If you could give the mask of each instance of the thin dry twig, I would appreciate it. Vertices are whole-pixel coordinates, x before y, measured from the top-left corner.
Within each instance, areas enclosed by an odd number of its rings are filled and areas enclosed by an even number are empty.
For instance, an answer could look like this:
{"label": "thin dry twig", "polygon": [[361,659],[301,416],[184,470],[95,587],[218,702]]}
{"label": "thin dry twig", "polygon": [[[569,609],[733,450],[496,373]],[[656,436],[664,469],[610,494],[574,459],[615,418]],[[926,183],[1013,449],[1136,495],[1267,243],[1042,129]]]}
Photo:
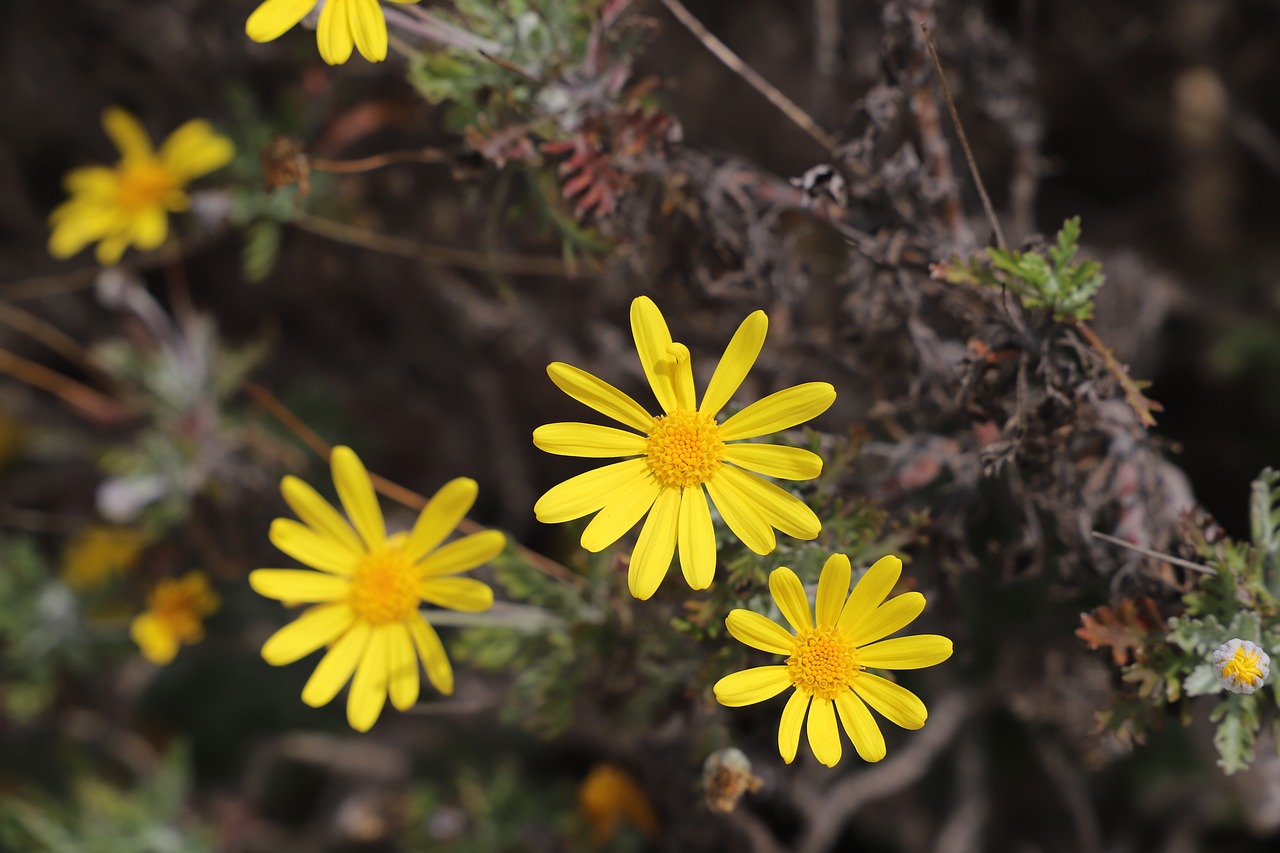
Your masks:
{"label": "thin dry twig", "polygon": [[394,164],[409,163],[437,164],[450,162],[448,155],[440,149],[427,147],[419,149],[389,152],[353,160],[335,160],[323,158],[310,158],[309,165],[313,170],[339,174],[351,174],[371,171]]}
{"label": "thin dry twig", "polygon": [[1216,574],[1215,570],[1207,566],[1189,561],[1172,555],[1143,547],[1114,536],[1094,530],[1090,532],[1093,537],[1151,558],[1156,559],[1200,573],[1207,574]]}
{"label": "thin dry twig", "polygon": [[726,45],[710,32],[679,0],[661,0],[662,4],[684,26],[718,59],[768,100],[801,129],[826,150],[829,155],[835,156],[838,146],[834,138],[819,126],[806,112],[749,66]]}
{"label": "thin dry twig", "polygon": [[578,269],[573,269],[561,259],[549,256],[492,254],[476,251],[421,243],[413,240],[401,238],[311,215],[307,215],[293,222],[300,229],[335,241],[389,254],[412,258],[420,258],[430,263],[442,266],[518,275],[553,276],[571,278],[596,275],[600,270],[590,258],[579,259]]}
{"label": "thin dry twig", "polygon": [[101,371],[90,353],[84,346],[52,324],[20,308],[4,301],[0,301],[0,322],[32,338],[92,374],[100,375]]}
{"label": "thin dry twig", "polygon": [[[254,381],[245,384],[246,392],[263,408],[276,418],[310,449],[327,461],[332,453],[332,447],[267,389]],[[581,587],[585,580],[559,563],[520,544],[508,539],[510,547],[524,560],[554,579]],[[386,497],[411,509],[421,511],[429,501],[425,496],[369,471],[370,479],[377,491]],[[458,524],[458,529],[465,533],[476,533],[488,528],[464,517]]]}
{"label": "thin dry twig", "polygon": [[27,384],[53,394],[94,421],[101,423],[115,423],[126,419],[130,415],[127,407],[109,396],[53,370],[0,348],[0,374],[6,374]]}
{"label": "thin dry twig", "polygon": [[1113,352],[1084,321],[1076,320],[1074,326],[1085,339],[1091,348],[1101,356],[1107,369],[1122,388],[1126,401],[1137,416],[1142,425],[1149,428],[1157,425],[1153,412],[1163,411],[1162,404],[1145,396],[1134,380],[1129,375],[1126,367],[1117,360]]}
{"label": "thin dry twig", "polygon": [[933,61],[953,123],[964,152],[969,169],[974,180],[987,216],[1000,247],[1007,249],[1008,245],[979,171],[969,141],[959,117],[957,108],[944,72],[936,46],[927,24],[920,23],[926,45]]}

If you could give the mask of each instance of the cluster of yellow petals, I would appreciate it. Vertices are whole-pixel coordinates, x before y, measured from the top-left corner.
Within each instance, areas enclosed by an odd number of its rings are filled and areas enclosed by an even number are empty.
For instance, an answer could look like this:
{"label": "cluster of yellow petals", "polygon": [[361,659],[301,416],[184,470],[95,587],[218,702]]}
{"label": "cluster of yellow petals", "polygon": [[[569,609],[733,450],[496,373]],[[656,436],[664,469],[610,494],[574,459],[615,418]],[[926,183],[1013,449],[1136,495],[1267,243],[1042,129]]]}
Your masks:
{"label": "cluster of yellow petals", "polygon": [[723,464],[724,442],[715,418],[695,411],[678,409],[669,414],[654,418],[654,425],[648,434],[645,450],[646,463],[657,481],[667,488],[694,488],[710,480]]}
{"label": "cluster of yellow petals", "polygon": [[173,660],[182,644],[192,644],[200,641],[204,634],[203,619],[217,611],[221,599],[212,588],[207,577],[202,572],[192,571],[178,579],[165,579],[156,584],[149,593],[147,609],[132,620],[130,633],[144,656],[154,664],[163,665]]}

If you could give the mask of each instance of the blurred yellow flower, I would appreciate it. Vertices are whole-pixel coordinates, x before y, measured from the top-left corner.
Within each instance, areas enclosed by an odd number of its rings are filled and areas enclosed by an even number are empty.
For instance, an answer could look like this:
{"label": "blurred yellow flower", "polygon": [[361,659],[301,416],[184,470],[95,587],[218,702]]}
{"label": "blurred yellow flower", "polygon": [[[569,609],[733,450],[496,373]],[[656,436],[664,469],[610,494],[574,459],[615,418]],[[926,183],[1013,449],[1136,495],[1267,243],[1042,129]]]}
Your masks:
{"label": "blurred yellow flower", "polygon": [[75,168],[64,177],[64,187],[72,196],[52,212],[48,220],[52,230],[48,246],[53,257],[68,258],[97,241],[96,257],[104,266],[116,263],[130,244],[144,250],[157,249],[168,235],[168,213],[186,210],[191,202],[184,188],[190,182],[227,164],[235,154],[231,141],[215,133],[207,120],[189,120],[170,135],[156,153],[145,130],[131,114],[116,106],[105,110],[102,120],[106,132],[121,153],[121,160],[113,167],[99,165]]}
{"label": "blurred yellow flower", "polygon": [[445,695],[453,691],[453,671],[438,635],[419,610],[422,601],[467,613],[490,609],[494,597],[491,588],[480,581],[456,576],[496,557],[506,545],[503,533],[490,530],[466,536],[440,547],[474,504],[478,488],[472,479],[458,478],[442,487],[423,510],[411,532],[388,537],[374,488],[366,469],[352,449],[337,446],[331,456],[332,477],[350,524],[317,492],[297,477],[285,477],[281,486],[283,498],[301,520],[276,519],[270,528],[270,539],[282,552],[319,571],[262,568],[251,573],[248,581],[259,594],[289,604],[316,604],[267,640],[261,654],[270,665],[288,665],[325,646],[330,647],[302,691],[302,701],[315,708],[330,702],[350,679],[347,713],[351,727],[367,732],[380,715],[388,695],[394,708],[405,711],[418,700],[420,659],[433,686]]}
{"label": "blurred yellow flower", "polygon": [[710,586],[716,565],[715,535],[705,489],[731,531],[756,554],[769,554],[776,546],[774,528],[799,539],[814,540],[822,528],[819,519],[800,499],[756,474],[791,480],[808,480],[821,474],[822,459],[805,449],[741,441],[789,429],[824,412],[835,401],[835,389],[828,383],[812,382],[779,391],[751,404],[720,424],[716,418],[742,383],[762,348],[769,321],[760,310],[747,317],[732,338],[698,406],[688,348],[672,339],[663,315],[648,297],[638,297],[631,305],[631,327],[642,366],[664,414],[653,416],[620,390],[583,370],[558,362],[547,367],[551,380],[571,397],[635,431],[582,423],[558,423],[541,426],[532,434],[535,445],[548,453],[594,458],[635,457],[576,476],[550,489],[535,503],[535,516],[544,523],[564,522],[599,511],[582,533],[581,546],[594,553],[610,546],[648,514],[633,553],[629,573],[629,590],[639,600],[651,597],[665,577],[677,548],[684,577],[694,590]]}
{"label": "blurred yellow flower", "polygon": [[132,620],[130,635],[145,657],[154,664],[165,665],[173,660],[181,644],[194,644],[204,637],[203,619],[216,611],[220,605],[220,598],[212,589],[206,576],[200,571],[190,571],[180,579],[165,579],[156,584],[148,594],[148,608]]}
{"label": "blurred yellow flower", "polygon": [[653,838],[657,830],[657,820],[648,799],[640,786],[630,774],[616,765],[603,763],[594,765],[578,789],[579,812],[590,829],[593,844],[598,847],[605,845],[614,838],[623,822],[631,824],[647,838]]}
{"label": "blurred yellow flower", "polygon": [[147,538],[135,529],[102,525],[92,525],[78,532],[67,545],[63,555],[60,577],[65,584],[73,589],[84,590],[98,585],[112,575],[132,569],[147,544]]}
{"label": "blurred yellow flower", "polygon": [[[384,60],[387,54],[388,38],[385,16],[377,0],[326,0],[320,14],[317,33],[317,43],[322,59],[329,65],[345,64],[355,46],[366,60],[376,62]],[[246,23],[246,33],[254,41],[259,43],[273,41],[295,26],[315,8],[319,0],[265,0],[251,15]],[[414,3],[418,0],[391,0],[398,3]]]}
{"label": "blurred yellow flower", "polygon": [[867,705],[904,729],[919,729],[926,723],[927,711],[919,697],[895,683],[865,670],[872,668],[891,670],[918,669],[943,662],[952,655],[952,641],[936,634],[882,639],[906,626],[922,612],[926,601],[919,592],[909,592],[884,601],[901,576],[901,560],[889,555],[874,563],[847,597],[851,573],[849,558],[836,553],[826,561],[819,580],[815,613],[811,615],[807,595],[798,577],[789,568],[779,568],[770,575],[770,593],[795,634],[765,616],[743,609],[734,609],[725,621],[730,634],[748,646],[788,657],[785,665],[762,666],[738,672],[720,679],[713,688],[717,699],[723,706],[738,707],[768,700],[790,687],[795,688],[782,713],[778,742],[781,755],[790,764],[796,756],[802,724],[808,710],[808,741],[818,761],[831,768],[841,759],[842,749],[836,722],[837,713],[858,754],[866,761],[877,762],[887,754],[883,736]]}

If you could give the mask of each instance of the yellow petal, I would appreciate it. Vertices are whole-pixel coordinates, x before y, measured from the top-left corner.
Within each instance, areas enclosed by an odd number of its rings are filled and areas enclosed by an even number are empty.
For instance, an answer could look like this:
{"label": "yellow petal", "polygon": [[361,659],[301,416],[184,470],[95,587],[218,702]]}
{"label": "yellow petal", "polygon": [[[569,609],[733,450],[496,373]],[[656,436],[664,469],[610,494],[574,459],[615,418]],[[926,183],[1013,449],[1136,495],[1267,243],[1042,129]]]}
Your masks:
{"label": "yellow petal", "polygon": [[756,554],[763,555],[771,553],[776,546],[776,538],[769,522],[754,510],[752,503],[743,499],[736,482],[720,476],[728,468],[721,468],[717,475],[704,484],[722,518],[736,536]]}
{"label": "yellow petal", "polygon": [[142,251],[151,251],[162,245],[168,234],[168,219],[166,211],[160,207],[149,207],[138,211],[133,217],[131,230],[132,234],[132,243]]}
{"label": "yellow petal", "polygon": [[678,408],[691,412],[696,410],[696,395],[692,370],[691,356],[687,346],[678,342],[674,342],[668,347],[665,359],[657,365],[657,370],[666,376]]}
{"label": "yellow petal", "polygon": [[494,597],[492,589],[486,583],[470,578],[446,577],[437,577],[424,580],[419,586],[419,594],[425,601],[449,609],[466,612],[483,612],[492,607]]}
{"label": "yellow petal", "polygon": [[608,383],[580,369],[564,363],[556,362],[548,365],[547,372],[554,384],[571,397],[606,416],[647,435],[654,422],[654,418],[632,398]]}
{"label": "yellow petal", "polygon": [[715,572],[717,556],[714,529],[707,500],[702,488],[698,486],[682,490],[678,526],[678,540],[680,564],[685,578],[690,587],[695,590],[705,589],[711,584]]}
{"label": "yellow petal", "polygon": [[113,266],[120,260],[129,244],[128,236],[123,233],[113,233],[112,235],[103,237],[95,252],[95,256],[99,263],[105,266]]}
{"label": "yellow petal", "polygon": [[311,486],[295,476],[290,475],[283,478],[281,485],[281,493],[286,503],[299,519],[322,536],[333,541],[335,545],[355,556],[363,553],[365,548],[347,521]]}
{"label": "yellow petal", "polygon": [[865,761],[874,763],[883,759],[886,754],[886,747],[883,735],[867,707],[852,691],[846,691],[836,698],[835,702],[841,722],[860,757]]}
{"label": "yellow petal", "polygon": [[748,406],[723,423],[720,436],[726,441],[746,439],[779,432],[810,420],[828,409],[835,400],[836,394],[834,387],[828,383],[814,382],[791,387],[774,393]]}
{"label": "yellow petal", "polygon": [[130,626],[130,635],[146,659],[155,665],[165,665],[171,662],[175,657],[180,645],[178,637],[170,630],[164,622],[149,612],[144,612],[133,619]]}
{"label": "yellow petal", "polygon": [[820,576],[816,599],[816,621],[819,626],[835,626],[838,620],[848,594],[851,574],[850,562],[847,556],[842,554],[832,554],[825,563]]}
{"label": "yellow petal", "polygon": [[367,732],[377,720],[387,699],[389,662],[389,636],[394,624],[379,625],[373,629],[368,644],[356,670],[348,695],[347,714],[349,723],[356,731]]}
{"label": "yellow petal", "polygon": [[533,442],[540,450],[557,455],[591,458],[605,458],[643,455],[646,451],[646,437],[607,426],[581,423],[555,423],[538,427],[533,434]]}
{"label": "yellow petal", "polygon": [[792,480],[807,480],[820,476],[822,469],[822,459],[806,449],[772,444],[752,444],[739,443],[725,445],[723,458],[743,468],[766,476]]}
{"label": "yellow petal", "polygon": [[478,494],[478,485],[474,480],[467,478],[457,478],[443,485],[428,502],[418,517],[405,548],[410,559],[417,561],[434,549],[449,536],[471,509]]}
{"label": "yellow petal", "polygon": [[437,633],[431,625],[421,617],[410,619],[407,624],[416,649],[427,673],[428,678],[437,691],[445,695],[452,694],[454,687],[454,678],[451,666],[446,653]]}
{"label": "yellow petal", "polygon": [[772,597],[786,619],[797,633],[814,628],[814,626],[806,593],[797,575],[788,567],[780,567],[772,572],[769,579],[769,584]]}
{"label": "yellow petal", "polygon": [[915,635],[886,640],[858,649],[858,663],[866,667],[896,670],[918,669],[938,664],[946,660],[953,654],[952,640],[939,635]]}
{"label": "yellow petal", "polygon": [[405,711],[412,707],[417,701],[420,689],[419,664],[408,628],[402,623],[394,623],[388,626],[388,691],[392,705],[398,710]]}
{"label": "yellow petal", "polygon": [[304,687],[301,698],[306,705],[319,707],[331,701],[351,677],[362,657],[372,632],[369,622],[355,621],[347,632],[343,634],[324,656]]}
{"label": "yellow petal", "polygon": [[115,227],[118,216],[116,211],[89,205],[77,205],[71,208],[70,203],[55,210],[53,216],[59,218],[50,235],[48,247],[50,253],[54,258],[63,259],[68,258],[76,254],[91,243],[99,240],[112,232]]}
{"label": "yellow petal", "polygon": [[162,145],[159,154],[161,161],[185,183],[217,170],[231,162],[235,152],[234,146],[229,139],[216,133],[208,120],[196,119],[184,123],[168,137]]}
{"label": "yellow petal", "polygon": [[[332,476],[341,502],[348,516],[370,550],[382,547],[386,540],[385,524],[372,482],[363,464],[355,453],[348,447],[340,446],[334,448],[331,455]],[[331,0],[326,9],[336,0]]]}
{"label": "yellow petal", "polygon": [[784,628],[765,616],[746,609],[736,609],[731,611],[726,620],[726,626],[731,636],[750,647],[771,653],[790,656],[794,650],[795,637]]}
{"label": "yellow petal", "polygon": [[251,40],[259,43],[272,41],[296,25],[315,7],[317,0],[265,0],[246,21],[246,33]]}
{"label": "yellow petal", "polygon": [[805,714],[809,706],[811,695],[796,689],[790,697],[782,713],[779,728],[778,741],[780,753],[785,763],[789,764],[794,761],[797,751]]}
{"label": "yellow petal", "polygon": [[818,761],[828,767],[834,767],[842,756],[842,745],[836,721],[833,700],[815,696],[809,712],[807,730],[809,744]]}
{"label": "yellow petal", "polygon": [[764,343],[768,325],[768,319],[764,312],[759,310],[746,317],[733,336],[713,374],[705,393],[699,411],[703,414],[714,416],[720,412],[733,396],[752,367]]}
{"label": "yellow petal", "polygon": [[536,518],[542,523],[558,523],[582,517],[602,508],[621,490],[640,485],[650,477],[645,459],[633,459],[601,467],[574,477],[561,483],[547,491],[536,503],[534,509]]}
{"label": "yellow petal", "polygon": [[377,62],[385,60],[387,54],[388,36],[385,18],[377,0],[348,0],[348,21],[356,45],[363,57],[370,62]]}
{"label": "yellow petal", "polygon": [[717,702],[728,707],[740,707],[764,701],[776,696],[791,685],[786,666],[777,665],[758,667],[740,671],[721,678],[713,687]]}
{"label": "yellow petal", "polygon": [[592,553],[599,552],[615,542],[625,534],[647,513],[663,488],[655,479],[649,477],[644,480],[626,485],[625,489],[611,496],[610,500],[585,528],[581,538],[581,546]]}
{"label": "yellow petal", "polygon": [[736,494],[736,499],[767,523],[782,532],[799,539],[808,540],[815,539],[821,531],[821,522],[803,501],[776,485],[742,470],[726,466],[715,473],[714,482],[727,484]]}
{"label": "yellow petal", "polygon": [[873,708],[892,722],[905,729],[916,730],[923,727],[927,719],[927,710],[923,702],[912,692],[891,681],[870,673],[862,672],[852,682],[853,690]]}
{"label": "yellow petal", "polygon": [[676,547],[679,515],[681,499],[680,490],[665,487],[659,493],[643,526],[631,558],[628,575],[628,582],[631,593],[636,599],[647,600],[653,595],[668,572]]}
{"label": "yellow petal", "polygon": [[657,399],[664,411],[669,413],[677,408],[678,400],[670,378],[670,372],[661,368],[668,360],[668,349],[673,342],[666,323],[655,303],[645,295],[633,299],[630,311],[630,322],[638,353],[644,372]]}
{"label": "yellow petal", "polygon": [[300,562],[317,569],[343,575],[353,574],[358,557],[345,547],[334,540],[320,535],[307,526],[289,519],[277,519],[272,522],[269,532],[269,539],[277,548]]}
{"label": "yellow petal", "polygon": [[334,65],[345,63],[349,58],[354,46],[353,36],[350,27],[346,5],[349,0],[327,0],[321,12],[317,34],[317,44],[322,58],[327,64]]}
{"label": "yellow petal", "polygon": [[119,171],[99,165],[80,167],[71,170],[63,177],[63,185],[68,193],[91,198],[96,201],[115,200],[119,183]]}
{"label": "yellow petal", "polygon": [[331,643],[348,630],[354,622],[356,617],[351,607],[344,603],[317,606],[309,609],[292,622],[275,632],[262,647],[261,654],[266,663],[276,666],[292,663]]}
{"label": "yellow petal", "polygon": [[263,597],[294,603],[307,603],[335,601],[346,597],[351,590],[350,578],[315,571],[283,569],[259,569],[250,573],[248,580],[251,587]]}
{"label": "yellow petal", "polygon": [[882,558],[872,565],[859,580],[845,605],[838,622],[839,629],[844,633],[851,636],[858,632],[858,628],[884,600],[896,584],[901,574],[902,566],[901,560],[895,556],[890,555]]}
{"label": "yellow petal", "polygon": [[494,530],[487,530],[460,538],[431,553],[419,563],[419,575],[425,578],[454,574],[469,570],[490,561],[503,551],[506,545],[506,538],[502,532]]}
{"label": "yellow petal", "polygon": [[893,598],[881,605],[866,619],[853,626],[849,636],[851,642],[860,647],[881,639],[902,629],[921,614],[925,606],[924,596],[918,592],[909,592]]}
{"label": "yellow petal", "polygon": [[102,118],[103,127],[121,154],[123,161],[134,161],[152,158],[153,152],[150,138],[136,118],[124,109],[117,107],[109,107],[104,112]]}

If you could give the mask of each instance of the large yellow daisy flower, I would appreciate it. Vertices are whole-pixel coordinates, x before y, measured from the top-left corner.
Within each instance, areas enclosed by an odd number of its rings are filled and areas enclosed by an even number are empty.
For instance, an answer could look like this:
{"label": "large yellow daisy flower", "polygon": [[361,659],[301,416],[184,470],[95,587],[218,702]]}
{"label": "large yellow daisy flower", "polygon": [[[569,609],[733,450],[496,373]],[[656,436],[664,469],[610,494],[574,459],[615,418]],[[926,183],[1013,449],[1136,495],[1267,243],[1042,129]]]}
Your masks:
{"label": "large yellow daisy flower", "polygon": [[170,135],[156,153],[145,130],[131,114],[114,106],[103,112],[102,123],[107,133],[121,153],[121,161],[113,167],[91,166],[74,169],[64,177],[64,187],[72,196],[52,212],[48,220],[52,230],[48,246],[53,257],[68,258],[97,241],[97,258],[104,266],[116,263],[130,244],[147,251],[158,248],[168,236],[168,213],[187,210],[191,201],[184,189],[190,182],[231,162],[235,150],[229,139],[215,133],[207,120],[189,120]]}
{"label": "large yellow daisy flower", "polygon": [[906,626],[922,612],[926,601],[919,592],[909,592],[884,601],[901,575],[901,560],[889,555],[874,563],[847,597],[851,573],[848,557],[835,553],[826,563],[819,579],[815,612],[811,615],[807,595],[797,575],[785,566],[772,572],[769,586],[774,600],[795,634],[765,616],[743,609],[732,610],[725,623],[733,637],[756,649],[788,656],[786,663],[743,670],[720,679],[713,688],[717,699],[723,706],[740,707],[770,699],[790,687],[795,688],[782,713],[778,739],[782,759],[791,764],[797,752],[802,724],[808,710],[808,741],[818,761],[833,767],[843,754],[836,722],[837,713],[858,754],[869,763],[881,760],[886,754],[885,740],[867,705],[904,729],[919,729],[926,723],[927,709],[914,693],[866,669],[908,670],[931,666],[947,660],[952,654],[952,640],[935,634],[882,639]]}
{"label": "large yellow daisy flower", "polygon": [[631,305],[631,326],[643,369],[664,413],[654,416],[617,388],[578,368],[558,362],[548,366],[550,379],[566,394],[635,431],[582,423],[558,423],[541,426],[532,434],[535,446],[554,454],[595,458],[636,457],[579,475],[550,489],[535,505],[536,518],[545,523],[565,522],[599,511],[582,533],[581,546],[595,553],[613,544],[648,513],[630,562],[630,592],[639,599],[651,598],[665,576],[677,547],[684,576],[692,589],[704,589],[712,582],[716,561],[716,547],[710,510],[703,487],[734,534],[755,553],[766,555],[776,548],[774,528],[799,539],[814,540],[822,528],[819,519],[800,499],[756,474],[792,480],[812,479],[821,473],[822,459],[807,450],[771,444],[734,443],[787,429],[819,415],[833,403],[836,390],[828,383],[814,382],[788,388],[765,397],[721,423],[716,418],[743,381],[761,351],[767,328],[767,315],[758,310],[745,319],[730,342],[697,405],[689,350],[673,340],[661,313],[649,297],[638,297]]}
{"label": "large yellow daisy flower", "polygon": [[456,610],[479,613],[492,607],[493,590],[481,581],[456,576],[495,557],[506,545],[500,531],[479,532],[440,546],[474,504],[478,484],[463,477],[447,483],[427,504],[410,533],[388,536],[373,485],[362,463],[351,449],[337,446],[330,457],[334,483],[351,525],[312,488],[296,477],[285,477],[280,488],[285,500],[302,522],[277,518],[270,527],[270,540],[283,552],[318,571],[262,568],[251,573],[248,581],[259,594],[291,604],[315,604],[267,640],[261,654],[272,665],[288,665],[325,646],[330,647],[302,691],[303,702],[316,708],[330,702],[354,674],[348,698],[348,720],[354,729],[366,732],[377,720],[389,694],[392,706],[405,711],[418,700],[420,659],[433,686],[445,695],[453,691],[453,672],[438,635],[418,609],[423,601]]}
{"label": "large yellow daisy flower", "polygon": [[[317,32],[317,43],[322,59],[330,65],[346,63],[355,47],[365,59],[374,62],[385,60],[387,53],[388,35],[385,17],[378,0],[326,0],[320,14]],[[320,0],[265,0],[246,21],[246,33],[255,43],[273,41],[300,22],[317,4]],[[391,0],[400,3],[414,3],[418,0]]]}

